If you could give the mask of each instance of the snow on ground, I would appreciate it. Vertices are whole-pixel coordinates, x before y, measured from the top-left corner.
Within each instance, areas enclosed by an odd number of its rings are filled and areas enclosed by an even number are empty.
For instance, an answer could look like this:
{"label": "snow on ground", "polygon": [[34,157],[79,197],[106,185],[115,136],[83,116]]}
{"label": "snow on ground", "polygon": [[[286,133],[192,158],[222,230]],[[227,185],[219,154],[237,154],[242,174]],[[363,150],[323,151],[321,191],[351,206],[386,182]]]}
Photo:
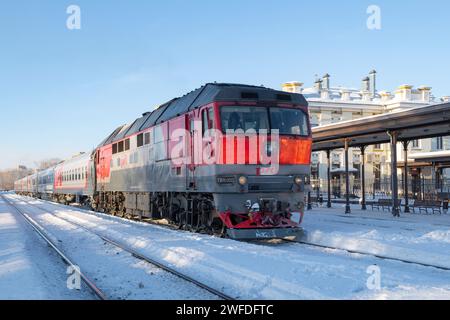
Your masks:
{"label": "snow on ground", "polygon": [[145,299],[154,300],[175,299],[179,300],[196,299],[217,299],[217,297],[206,292],[202,289],[137,258],[112,245],[105,242],[98,237],[55,216],[41,211],[35,208],[26,206],[22,203],[19,207],[30,217],[46,230],[45,231],[70,259],[79,266],[82,271],[107,295],[108,299],[120,300],[124,299],[131,300]]}
{"label": "snow on ground", "polygon": [[308,232],[308,242],[345,249],[398,258],[406,260],[450,268],[450,214],[434,215],[402,213],[401,218],[395,218],[388,212],[368,209],[365,213],[356,206],[352,206],[352,214],[348,215],[344,214],[344,208],[340,205],[334,205],[334,209],[322,208],[314,208],[305,215],[304,227]]}
{"label": "snow on ground", "polygon": [[52,249],[48,247],[45,241],[39,237],[22,217],[15,212],[0,199],[0,300],[21,299],[45,300],[50,299],[93,299],[92,294],[85,290],[77,291],[67,289],[67,267]]}
{"label": "snow on ground", "polygon": [[[83,225],[114,240],[125,244],[139,252],[174,268],[231,296],[242,299],[437,299],[450,299],[450,272],[426,267],[334,250],[321,249],[294,243],[272,244],[253,244],[168,229],[163,227],[130,221],[106,215],[11,195],[10,198],[26,209],[28,205],[23,199],[41,207],[56,216],[63,217]],[[336,232],[335,236],[360,239],[383,234],[401,235],[403,228],[410,229],[401,222],[371,219],[361,219],[364,223],[352,225],[336,222],[334,225],[327,221],[323,222],[317,219],[337,219],[334,215],[320,214],[313,215],[310,211],[304,226],[313,230],[309,234]],[[368,267],[377,265],[381,272],[381,290],[369,290],[366,284],[369,278]],[[81,248],[89,244],[77,240],[79,236],[69,228],[65,229],[67,241],[78,242]],[[60,228],[63,223],[54,221],[55,217],[49,214],[37,214],[42,222],[53,223]],[[441,233],[434,233],[436,236],[424,237],[422,241],[430,243],[437,237],[441,239]],[[441,226],[433,230],[446,231],[445,227]],[[106,268],[110,262],[106,260],[101,263]],[[421,224],[415,223],[414,228],[420,228]],[[442,254],[442,248],[435,252]]]}

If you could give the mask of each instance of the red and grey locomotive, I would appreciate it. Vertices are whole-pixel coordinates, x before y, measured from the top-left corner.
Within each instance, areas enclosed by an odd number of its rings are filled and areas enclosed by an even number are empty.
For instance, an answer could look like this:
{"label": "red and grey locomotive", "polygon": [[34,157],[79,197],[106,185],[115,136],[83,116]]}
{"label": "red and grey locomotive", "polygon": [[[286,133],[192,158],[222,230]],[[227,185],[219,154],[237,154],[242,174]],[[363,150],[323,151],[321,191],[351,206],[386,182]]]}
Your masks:
{"label": "red and grey locomotive", "polygon": [[76,202],[88,204],[95,210],[117,215],[169,220],[183,229],[226,235],[235,239],[281,238],[301,234],[300,225],[303,217],[305,189],[309,187],[310,163],[312,142],[307,103],[303,96],[255,86],[212,83],[159,106],[155,111],[146,113],[130,124],[119,127],[104,140],[92,153],[81,155],[50,169],[45,174],[52,177],[46,179],[48,186],[42,185],[39,173],[16,183],[16,192],[57,200],[65,203]]}

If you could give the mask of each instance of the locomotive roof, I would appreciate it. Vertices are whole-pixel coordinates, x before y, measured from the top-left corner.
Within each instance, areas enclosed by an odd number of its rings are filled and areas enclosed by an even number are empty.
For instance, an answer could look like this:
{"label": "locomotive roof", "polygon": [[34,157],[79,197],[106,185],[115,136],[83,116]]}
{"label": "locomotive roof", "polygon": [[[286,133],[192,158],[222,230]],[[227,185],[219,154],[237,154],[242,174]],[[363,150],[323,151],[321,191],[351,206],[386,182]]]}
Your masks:
{"label": "locomotive roof", "polygon": [[147,112],[130,124],[121,126],[109,135],[98,147],[104,146],[146,129],[153,126],[164,122],[205,105],[217,101],[262,101],[289,102],[307,106],[307,102],[303,95],[294,93],[285,92],[259,86],[255,86],[239,84],[217,83],[209,83],[181,97],[171,100],[160,106],[152,112]]}

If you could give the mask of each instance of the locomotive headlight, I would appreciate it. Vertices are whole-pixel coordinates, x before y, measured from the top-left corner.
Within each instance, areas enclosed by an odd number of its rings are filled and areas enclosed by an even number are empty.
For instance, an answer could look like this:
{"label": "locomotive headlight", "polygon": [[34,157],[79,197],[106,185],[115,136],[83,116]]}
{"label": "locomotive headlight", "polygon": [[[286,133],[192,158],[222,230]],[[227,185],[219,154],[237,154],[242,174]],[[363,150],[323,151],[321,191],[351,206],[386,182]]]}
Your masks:
{"label": "locomotive headlight", "polygon": [[248,181],[247,177],[243,176],[242,176],[240,177],[239,177],[238,181],[241,186],[245,186],[246,185]]}
{"label": "locomotive headlight", "polygon": [[294,179],[295,184],[300,185],[303,183],[303,179],[299,176],[296,176]]}

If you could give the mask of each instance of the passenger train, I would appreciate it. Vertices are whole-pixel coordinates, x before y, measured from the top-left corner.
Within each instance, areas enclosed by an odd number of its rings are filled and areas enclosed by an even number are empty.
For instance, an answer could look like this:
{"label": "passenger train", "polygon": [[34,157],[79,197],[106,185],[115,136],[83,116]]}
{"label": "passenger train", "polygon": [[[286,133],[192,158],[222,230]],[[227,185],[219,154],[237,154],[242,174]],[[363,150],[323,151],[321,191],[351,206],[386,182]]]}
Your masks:
{"label": "passenger train", "polygon": [[165,219],[185,230],[223,235],[235,239],[283,238],[300,235],[305,203],[305,192],[309,187],[310,165],[312,141],[307,102],[302,95],[249,85],[210,83],[179,98],[174,99],[143,115],[130,124],[121,126],[115,130],[91,152],[78,155],[53,167],[15,182],[15,191],[19,194],[55,201],[66,204],[77,203],[90,207],[94,210],[120,216],[153,219]]}

